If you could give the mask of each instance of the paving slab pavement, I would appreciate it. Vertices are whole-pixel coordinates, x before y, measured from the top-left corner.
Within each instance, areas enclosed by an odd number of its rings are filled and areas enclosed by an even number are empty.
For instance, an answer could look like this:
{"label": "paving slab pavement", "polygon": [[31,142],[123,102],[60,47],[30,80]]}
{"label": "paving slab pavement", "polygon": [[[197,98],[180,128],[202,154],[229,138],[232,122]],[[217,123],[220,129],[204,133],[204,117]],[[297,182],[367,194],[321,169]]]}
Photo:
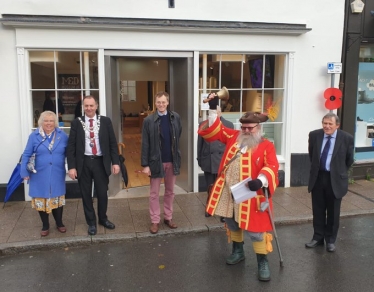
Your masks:
{"label": "paving slab pavement", "polygon": [[[208,232],[212,230],[223,229],[223,225],[216,216],[206,218],[204,215],[206,197],[205,193],[192,193],[175,195],[173,221],[178,225],[177,229],[170,230],[161,220],[159,234],[153,235],[149,233],[150,221],[148,207],[148,197],[132,198],[110,198],[108,206],[108,217],[117,227],[113,230],[108,230],[98,224],[98,232],[96,236],[88,236],[87,227],[84,216],[82,203],[80,199],[68,199],[64,208],[63,221],[68,230],[65,234],[59,233],[55,227],[53,216],[50,216],[50,234],[46,237],[40,237],[41,224],[39,215],[31,206],[30,202],[8,202],[4,208],[0,208],[0,255],[11,254],[33,250],[79,246],[109,242],[117,242],[152,236],[169,236],[175,234],[198,232]],[[310,222],[312,218],[311,199],[306,187],[293,187],[289,188],[278,188],[273,196],[274,216],[275,224],[292,224]],[[341,209],[341,217],[374,213],[374,181],[360,180],[349,185],[349,191],[343,199]],[[160,203],[163,204],[163,197],[160,197]]]}

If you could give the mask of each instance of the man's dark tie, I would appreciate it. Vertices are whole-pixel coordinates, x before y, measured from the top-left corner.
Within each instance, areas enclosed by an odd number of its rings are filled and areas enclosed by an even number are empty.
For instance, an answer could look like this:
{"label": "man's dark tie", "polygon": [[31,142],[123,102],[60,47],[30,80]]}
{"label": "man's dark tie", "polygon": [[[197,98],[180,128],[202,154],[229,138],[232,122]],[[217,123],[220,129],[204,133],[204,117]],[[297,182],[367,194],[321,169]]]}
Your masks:
{"label": "man's dark tie", "polygon": [[327,136],[327,141],[322,152],[320,159],[320,170],[327,171],[326,166],[326,164],[327,158],[331,143],[331,136]]}
{"label": "man's dark tie", "polygon": [[93,119],[89,119],[90,125],[90,131],[89,129],[90,135],[90,145],[92,148],[92,154],[95,155],[97,154],[97,150],[95,140],[93,126]]}

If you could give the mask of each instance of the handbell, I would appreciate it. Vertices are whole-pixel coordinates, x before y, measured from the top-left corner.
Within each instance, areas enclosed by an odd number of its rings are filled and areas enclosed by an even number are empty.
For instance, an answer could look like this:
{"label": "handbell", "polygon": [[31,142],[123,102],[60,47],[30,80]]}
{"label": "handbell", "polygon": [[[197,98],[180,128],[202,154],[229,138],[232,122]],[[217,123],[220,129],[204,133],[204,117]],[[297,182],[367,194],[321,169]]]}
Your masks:
{"label": "handbell", "polygon": [[224,85],[221,90],[220,90],[215,94],[217,95],[219,99],[226,101],[229,99],[229,92],[228,90]]}

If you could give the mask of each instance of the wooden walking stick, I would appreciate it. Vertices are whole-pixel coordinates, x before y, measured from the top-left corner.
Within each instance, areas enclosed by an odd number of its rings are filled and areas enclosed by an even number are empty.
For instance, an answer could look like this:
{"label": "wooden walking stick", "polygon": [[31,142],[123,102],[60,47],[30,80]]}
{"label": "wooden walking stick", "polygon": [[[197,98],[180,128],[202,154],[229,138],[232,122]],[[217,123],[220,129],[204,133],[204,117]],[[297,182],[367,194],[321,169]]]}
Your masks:
{"label": "wooden walking stick", "polygon": [[277,248],[279,254],[280,260],[280,266],[283,267],[283,259],[279,244],[274,222],[271,210],[270,211],[270,206],[268,198],[268,188],[264,188],[264,190],[266,201],[261,203],[261,204],[260,208],[261,212],[265,212],[267,210],[272,225],[273,231],[275,237]]}

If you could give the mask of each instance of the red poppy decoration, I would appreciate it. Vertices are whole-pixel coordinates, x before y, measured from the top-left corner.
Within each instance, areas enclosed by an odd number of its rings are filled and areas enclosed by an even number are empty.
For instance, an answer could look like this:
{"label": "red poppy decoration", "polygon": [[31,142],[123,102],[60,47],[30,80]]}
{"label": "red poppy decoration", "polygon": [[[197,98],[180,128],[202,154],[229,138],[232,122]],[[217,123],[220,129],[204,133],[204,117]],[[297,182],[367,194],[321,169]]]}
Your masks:
{"label": "red poppy decoration", "polygon": [[332,110],[340,108],[342,104],[342,99],[341,101],[342,96],[342,92],[340,89],[336,88],[329,88],[324,91],[324,98],[326,99],[325,106],[327,109]]}

